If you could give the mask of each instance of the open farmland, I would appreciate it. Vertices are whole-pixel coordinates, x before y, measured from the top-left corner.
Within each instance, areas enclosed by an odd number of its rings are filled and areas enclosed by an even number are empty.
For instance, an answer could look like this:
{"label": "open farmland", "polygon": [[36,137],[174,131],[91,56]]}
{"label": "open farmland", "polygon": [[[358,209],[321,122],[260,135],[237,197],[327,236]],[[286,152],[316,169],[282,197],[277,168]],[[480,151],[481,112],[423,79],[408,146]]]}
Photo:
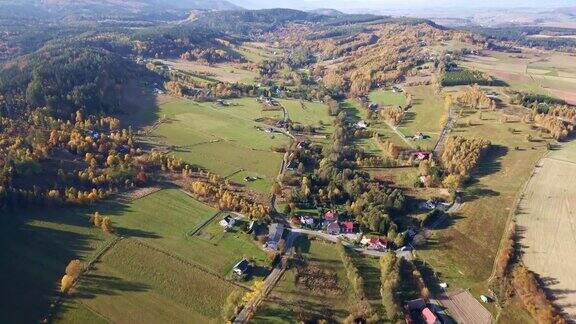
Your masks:
{"label": "open farmland", "polygon": [[576,319],[576,266],[573,259],[573,255],[576,248],[576,197],[574,193],[576,189],[576,142],[572,142],[561,149],[550,154],[540,161],[524,192],[516,218],[523,249],[523,260],[526,266],[540,276],[546,288],[555,298],[555,302],[572,320]]}
{"label": "open farmland", "polygon": [[[491,141],[492,147],[482,159],[473,175],[474,180],[465,190],[463,206],[446,224],[441,225],[437,230],[431,231],[430,243],[435,248],[419,250],[418,255],[431,264],[435,270],[442,274],[442,279],[453,283],[462,288],[473,288],[473,294],[480,293],[484,281],[488,279],[492,271],[493,264],[503,232],[514,206],[517,195],[529,177],[535,164],[546,151],[546,141],[528,142],[525,137],[529,134],[538,139],[538,133],[522,122],[502,123],[500,119],[502,115],[501,111],[491,112],[484,111],[482,121],[477,114],[467,114],[459,119],[453,133],[461,136],[486,138]],[[472,126],[468,126],[469,119]]]}
{"label": "open farmland", "polygon": [[267,190],[276,177],[283,155],[272,151],[272,147],[281,146],[289,144],[289,138],[281,133],[270,134],[263,131],[268,125],[254,121],[256,118],[267,117],[275,118],[279,116],[279,112],[264,112],[254,99],[239,99],[230,106],[218,108],[210,104],[201,104],[183,100],[174,101],[161,106],[158,114],[167,118],[154,129],[149,139],[152,143],[162,145],[169,148],[174,154],[189,163],[194,164],[223,176],[235,175],[237,172],[244,171],[249,175],[256,176],[260,179],[246,184],[249,186]]}
{"label": "open farmland", "polygon": [[575,105],[576,103],[576,93],[573,91],[576,87],[576,58],[568,54],[549,52],[534,50],[526,50],[521,54],[515,54],[487,51],[485,56],[469,56],[462,62],[464,66],[486,72],[506,82],[514,89],[528,91],[542,94],[553,95]]}
{"label": "open farmland", "polygon": [[179,70],[197,75],[203,76],[223,82],[236,83],[234,82],[247,83],[251,84],[254,83],[257,76],[256,72],[248,70],[238,65],[220,63],[211,65],[202,64],[197,62],[181,60],[160,60],[160,62],[173,68]]}
{"label": "open farmland", "polygon": [[106,253],[90,272],[83,277],[75,292],[71,296],[72,307],[65,307],[58,322],[67,322],[79,317],[75,311],[86,312],[86,308],[98,314],[109,322],[132,323],[181,323],[188,322],[217,323],[226,297],[234,290],[242,289],[155,249],[139,243],[138,239],[131,238],[122,240]]}
{"label": "open farmland", "polygon": [[265,258],[265,253],[254,243],[249,235],[242,233],[224,233],[218,222],[222,217],[217,217],[212,221],[196,235],[190,237],[189,233],[211,219],[218,211],[194,199],[177,189],[165,189],[136,200],[124,208],[120,213],[104,210],[99,211],[105,215],[109,215],[121,235],[136,237],[155,248],[165,251],[187,260],[213,273],[223,276],[229,274],[234,264],[243,256],[262,262]]}
{"label": "open farmland", "polygon": [[[299,277],[295,275],[298,271],[296,266],[286,271],[270,294],[259,308],[253,319],[253,323],[297,323],[304,319],[330,319],[334,321],[342,321],[348,314],[350,288],[341,259],[334,245],[320,240],[311,240],[301,235],[295,243],[295,249],[304,257],[304,265],[298,265],[302,270]],[[321,271],[325,273],[315,280],[306,280],[306,278],[313,279],[312,271]]]}
{"label": "open farmland", "polygon": [[405,136],[410,137],[418,132],[422,132],[427,138],[420,140],[414,141],[414,145],[426,149],[433,149],[439,136],[440,128],[440,120],[443,114],[448,114],[443,105],[443,100],[434,90],[431,86],[411,86],[404,89],[413,96],[413,102],[412,106],[406,113],[398,128]]}

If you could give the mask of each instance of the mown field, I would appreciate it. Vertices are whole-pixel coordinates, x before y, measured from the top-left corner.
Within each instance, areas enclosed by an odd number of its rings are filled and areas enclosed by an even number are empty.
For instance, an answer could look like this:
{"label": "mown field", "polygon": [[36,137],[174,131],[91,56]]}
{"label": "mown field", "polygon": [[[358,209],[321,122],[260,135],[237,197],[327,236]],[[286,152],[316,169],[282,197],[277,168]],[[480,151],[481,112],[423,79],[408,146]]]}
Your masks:
{"label": "mown field", "polygon": [[[183,323],[187,322],[218,323],[223,305],[228,295],[239,288],[204,271],[140,243],[137,239],[129,238],[121,241],[102,257],[93,270],[85,276],[71,296],[71,308],[64,306],[57,322],[71,322],[81,316],[88,310],[99,315],[96,322],[103,318],[110,322],[131,323]],[[80,309],[81,315],[75,313]]]}
{"label": "mown field", "polygon": [[467,67],[480,70],[488,73],[506,82],[513,88],[520,90],[528,91],[540,94],[553,95],[574,104],[576,103],[576,95],[573,90],[576,86],[576,60],[568,54],[548,52],[544,52],[535,50],[524,50],[522,54],[503,53],[490,51],[486,52],[487,56],[470,56],[466,58],[462,64]]}
{"label": "mown field", "polygon": [[247,69],[237,64],[221,63],[210,65],[202,64],[197,62],[181,60],[160,60],[160,62],[169,66],[175,69],[190,73],[196,75],[203,76],[223,82],[235,83],[235,82],[251,84],[255,83],[258,75],[256,72]]}
{"label": "mown field", "polygon": [[232,105],[219,108],[211,104],[201,104],[183,100],[174,101],[160,106],[158,115],[166,117],[166,121],[159,124],[148,139],[152,142],[171,147],[173,153],[187,162],[209,170],[223,176],[235,175],[237,172],[244,171],[246,175],[255,176],[262,179],[246,184],[257,189],[268,191],[278,172],[283,155],[272,151],[272,147],[283,146],[289,144],[289,138],[282,133],[268,134],[263,131],[268,125],[256,122],[255,119],[263,117],[277,118],[282,112],[262,112],[260,105],[253,99],[246,98],[231,101]]}
{"label": "mown field", "polygon": [[[186,236],[189,231],[215,214],[215,210],[200,203],[176,189],[166,189],[126,204],[109,201],[85,208],[55,208],[15,213],[9,224],[3,224],[0,240],[5,241],[5,248],[0,257],[0,271],[11,280],[4,281],[3,290],[12,297],[0,303],[0,321],[5,323],[37,322],[49,313],[50,305],[59,294],[59,281],[69,260],[78,259],[86,263],[115,238],[88,224],[88,216],[97,210],[104,216],[110,216],[117,234],[126,237],[104,254],[91,272],[84,278],[66,301],[55,319],[56,323],[91,323],[114,322],[130,323],[189,322],[219,322],[221,308],[230,291],[241,288],[223,279],[229,274],[233,264],[243,257],[251,258],[256,264],[262,265],[265,261],[265,254],[248,235],[238,232],[224,233],[218,224],[219,216],[211,222],[196,236]],[[262,266],[255,275],[262,277],[268,272]]]}
{"label": "mown field", "polygon": [[[133,323],[186,322],[201,322],[214,323],[219,322],[222,307],[227,297],[233,290],[244,289],[240,285],[248,286],[251,282],[241,282],[237,286],[227,280],[233,265],[243,257],[251,259],[257,267],[250,281],[265,276],[268,270],[264,266],[266,256],[249,235],[235,231],[224,233],[218,222],[225,215],[189,197],[178,189],[165,189],[136,200],[124,206],[97,206],[102,216],[111,216],[117,234],[127,238],[121,240],[102,256],[92,271],[84,277],[59,314],[59,322],[64,323],[83,318],[94,318],[94,322],[103,318],[111,322]],[[193,236],[191,232],[209,220],[208,224]]]}
{"label": "mown field", "polygon": [[320,288],[312,289],[295,284],[296,276],[296,270],[292,268],[286,271],[265,301],[258,309],[252,323],[298,323],[303,318],[298,318],[298,314],[303,314],[302,317],[313,319],[326,319],[334,321],[342,321],[348,314],[347,307],[350,306],[351,291],[341,259],[334,245],[320,240],[310,240],[305,237],[299,237],[295,243],[296,250],[300,252],[307,267],[315,267],[336,275],[339,292],[335,293],[326,291]]}
{"label": "mown field", "polygon": [[574,196],[576,189],[576,142],[572,142],[561,149],[550,154],[540,162],[527,186],[520,204],[519,211],[516,217],[521,235],[520,243],[523,251],[522,259],[525,265],[544,279],[546,287],[556,299],[556,303],[572,320],[576,319],[576,280],[574,276],[576,265],[571,257],[576,246],[574,239],[576,235],[576,230],[573,226],[575,219],[574,210],[576,206],[576,200]]}
{"label": "mown field", "polygon": [[209,271],[222,276],[229,274],[234,264],[244,256],[261,262],[266,258],[265,254],[247,234],[234,232],[224,233],[218,222],[223,216],[217,217],[212,221],[197,235],[191,236],[190,232],[196,229],[198,225],[203,223],[210,219],[217,213],[215,209],[193,199],[178,189],[165,189],[136,200],[127,206],[119,214],[113,211],[101,210],[101,214],[110,216],[117,229],[119,234],[137,238],[154,247],[170,253],[187,260]]}
{"label": "mown field", "polygon": [[[480,137],[491,140],[493,146],[482,160],[474,173],[472,182],[466,187],[464,203],[460,211],[438,230],[434,231],[428,247],[418,251],[418,255],[428,262],[441,274],[441,278],[459,287],[478,289],[483,288],[483,283],[490,275],[503,232],[518,193],[531,174],[535,163],[546,151],[545,141],[529,142],[525,138],[529,134],[538,139],[538,133],[530,129],[528,125],[519,122],[501,123],[501,112],[483,112],[483,120],[479,119],[477,114],[466,114],[458,120],[458,126],[454,129],[453,134],[469,137]],[[468,126],[468,120],[472,120],[472,126]]]}

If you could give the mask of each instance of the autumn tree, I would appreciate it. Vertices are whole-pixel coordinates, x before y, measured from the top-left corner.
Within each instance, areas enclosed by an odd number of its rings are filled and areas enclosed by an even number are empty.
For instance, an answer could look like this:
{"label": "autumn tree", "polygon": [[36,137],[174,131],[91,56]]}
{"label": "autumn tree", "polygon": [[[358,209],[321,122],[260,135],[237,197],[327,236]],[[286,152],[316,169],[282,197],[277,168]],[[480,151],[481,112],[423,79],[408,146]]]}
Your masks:
{"label": "autumn tree", "polygon": [[105,216],[102,220],[101,226],[102,230],[106,233],[110,233],[113,231],[112,222],[110,218],[111,217]]}

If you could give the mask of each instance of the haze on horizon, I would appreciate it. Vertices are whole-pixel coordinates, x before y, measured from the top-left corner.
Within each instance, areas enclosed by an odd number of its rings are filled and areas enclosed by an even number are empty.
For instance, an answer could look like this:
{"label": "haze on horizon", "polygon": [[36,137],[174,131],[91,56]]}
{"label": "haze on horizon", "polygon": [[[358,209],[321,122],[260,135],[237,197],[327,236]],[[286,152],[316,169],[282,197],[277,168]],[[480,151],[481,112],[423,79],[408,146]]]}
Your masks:
{"label": "haze on horizon", "polygon": [[252,9],[275,8],[279,7],[305,10],[321,8],[328,8],[346,11],[355,11],[371,9],[382,11],[414,10],[431,9],[458,10],[472,10],[484,8],[524,8],[547,9],[570,6],[576,6],[576,0],[550,0],[546,1],[536,0],[490,0],[480,1],[458,0],[367,0],[360,1],[356,0],[289,0],[278,1],[261,0],[230,0],[234,3],[248,9]]}

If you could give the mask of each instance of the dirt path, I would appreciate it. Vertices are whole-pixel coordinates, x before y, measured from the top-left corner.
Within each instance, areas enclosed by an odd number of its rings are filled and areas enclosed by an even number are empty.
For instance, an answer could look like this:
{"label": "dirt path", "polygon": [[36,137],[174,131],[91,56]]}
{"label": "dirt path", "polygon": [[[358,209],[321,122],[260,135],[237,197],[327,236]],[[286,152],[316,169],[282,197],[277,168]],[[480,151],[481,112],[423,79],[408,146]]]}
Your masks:
{"label": "dirt path", "polygon": [[454,112],[453,108],[449,109],[448,119],[441,131],[437,142],[434,148],[433,152],[433,156],[437,158],[439,157],[442,151],[444,144],[447,139],[449,134],[452,130],[455,124],[455,120],[456,120]]}

